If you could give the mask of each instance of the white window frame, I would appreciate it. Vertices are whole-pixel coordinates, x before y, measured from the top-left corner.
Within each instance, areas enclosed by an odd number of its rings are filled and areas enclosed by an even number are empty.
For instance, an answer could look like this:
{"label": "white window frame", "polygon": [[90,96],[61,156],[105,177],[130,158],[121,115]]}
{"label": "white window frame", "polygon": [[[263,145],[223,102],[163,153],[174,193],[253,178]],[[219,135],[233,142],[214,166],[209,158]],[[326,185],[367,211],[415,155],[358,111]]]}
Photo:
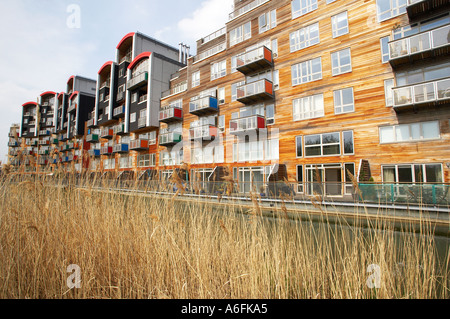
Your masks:
{"label": "white window frame", "polygon": [[[333,38],[336,38],[349,33],[349,32],[348,11],[345,11],[331,17],[332,33]],[[340,20],[341,18],[345,16],[345,21],[346,23],[345,27],[339,27],[339,22],[344,20]]]}
{"label": "white window frame", "polygon": [[[355,111],[354,91],[353,87],[348,87],[350,88],[345,88],[333,91],[334,108],[335,114],[340,114],[351,113]],[[352,100],[350,104],[343,104],[344,98],[344,91],[348,91],[349,89],[351,92],[351,96]],[[337,98],[338,94],[340,99],[341,103],[339,106],[337,103]],[[345,111],[344,112],[344,108],[348,107],[351,106],[351,110]]]}
{"label": "white window frame", "polygon": [[225,60],[211,64],[211,81],[215,80],[222,77],[226,76],[227,72],[227,69],[226,60]]}
{"label": "white window frame", "polygon": [[293,121],[299,121],[303,120],[323,117],[325,115],[324,106],[324,94],[315,94],[317,95],[312,95],[296,99],[293,100]]}
{"label": "white window frame", "polygon": [[[292,86],[294,86],[315,81],[322,79],[322,64],[321,57],[312,59],[292,65],[291,72]],[[316,62],[319,61],[320,67],[320,72],[313,73],[312,71],[314,63],[318,63]],[[305,65],[306,74],[302,74],[304,67]],[[293,75],[297,75],[296,77]]]}
{"label": "white window frame", "polygon": [[319,24],[318,22],[302,28],[291,33],[290,34],[290,53],[295,52],[300,50],[320,43],[320,37]]}
{"label": "white window frame", "polygon": [[[380,144],[403,143],[411,142],[430,141],[437,140],[441,139],[441,133],[440,122],[437,120],[435,121],[419,122],[415,123],[405,124],[386,126],[379,127],[379,132]],[[438,131],[438,136],[428,138],[424,138],[424,130],[425,132],[424,125],[427,124],[435,124]],[[409,138],[404,140],[399,138],[399,131],[402,129],[407,129],[408,131]],[[391,134],[392,138],[387,141],[383,141],[383,130],[387,131],[392,130]],[[413,130],[418,128],[419,130],[418,134],[413,132]],[[414,138],[414,135],[419,136],[419,138]]]}
{"label": "white window frame", "polygon": [[[332,69],[332,74],[333,76],[337,76],[342,74],[351,73],[352,71],[352,65],[351,50],[350,48],[347,48],[331,53]],[[349,64],[342,64],[342,54],[348,52],[349,60]],[[337,54],[337,57],[338,65],[334,65],[334,56],[336,56]]]}
{"label": "white window frame", "polygon": [[[291,3],[291,9],[292,19],[294,19],[304,15],[317,9],[318,7],[318,1],[316,0],[292,0]],[[295,9],[294,4],[300,9],[296,10]]]}

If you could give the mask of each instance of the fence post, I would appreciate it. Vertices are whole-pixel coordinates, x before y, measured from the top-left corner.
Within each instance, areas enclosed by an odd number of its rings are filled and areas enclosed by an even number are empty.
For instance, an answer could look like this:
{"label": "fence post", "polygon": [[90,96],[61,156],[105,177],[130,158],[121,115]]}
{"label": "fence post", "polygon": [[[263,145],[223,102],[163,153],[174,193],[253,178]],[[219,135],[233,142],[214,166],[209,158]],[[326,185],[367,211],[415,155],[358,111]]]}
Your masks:
{"label": "fence post", "polygon": [[395,200],[394,199],[394,184],[391,184],[391,200],[393,204]]}
{"label": "fence post", "polygon": [[433,204],[437,205],[435,204],[437,204],[436,193],[436,185],[433,184],[432,187],[432,194]]}

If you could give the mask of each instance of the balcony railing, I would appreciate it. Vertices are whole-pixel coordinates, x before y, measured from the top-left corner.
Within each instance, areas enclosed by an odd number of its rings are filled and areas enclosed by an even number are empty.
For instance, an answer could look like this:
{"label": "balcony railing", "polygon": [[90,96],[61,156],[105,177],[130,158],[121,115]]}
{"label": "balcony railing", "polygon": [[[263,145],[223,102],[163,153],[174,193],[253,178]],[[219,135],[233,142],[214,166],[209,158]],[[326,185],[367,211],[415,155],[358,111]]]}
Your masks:
{"label": "balcony railing", "polygon": [[48,158],[46,157],[40,157],[38,160],[38,165],[47,165],[48,163]]}
{"label": "balcony railing", "polygon": [[248,12],[261,5],[271,0],[255,0],[243,7],[236,10],[229,14],[229,19],[231,20],[237,18],[237,17],[247,13]]}
{"label": "balcony railing", "polygon": [[436,81],[432,81],[414,85],[408,86],[398,87],[393,89],[394,101],[394,109],[400,109],[408,106],[417,105],[426,105],[435,103],[446,102],[450,101],[450,77],[440,80]]}
{"label": "balcony railing", "polygon": [[171,146],[181,142],[182,140],[182,134],[177,132],[168,132],[170,133],[166,133],[160,134],[159,139],[159,144],[162,146]]}
{"label": "balcony railing", "polygon": [[137,140],[132,140],[130,143],[130,150],[147,150],[149,149],[149,145],[148,140],[142,139],[135,139]]}
{"label": "balcony railing", "polygon": [[113,131],[115,135],[124,135],[125,133],[125,126],[122,122],[121,124],[116,125],[113,127]]}
{"label": "balcony railing", "polygon": [[113,147],[109,146],[103,146],[101,149],[101,155],[111,155],[113,152]]}
{"label": "balcony railing", "polygon": [[125,96],[125,92],[123,90],[122,92],[118,92],[116,98],[116,102],[120,102],[120,101],[124,100]]}
{"label": "balcony railing", "polygon": [[182,120],[183,116],[183,111],[181,108],[175,107],[171,107],[160,111],[159,116],[159,121],[162,122],[167,123],[176,122]]}
{"label": "balcony railing", "polygon": [[87,127],[90,128],[97,126],[95,124],[94,118],[93,118],[87,121]]}
{"label": "balcony railing", "polygon": [[132,90],[147,83],[148,83],[148,72],[144,72],[134,77],[127,82],[127,88],[128,90]]}
{"label": "balcony railing", "polygon": [[267,79],[263,79],[258,81],[247,84],[237,87],[237,100],[240,102],[245,104],[269,99],[274,99],[273,88],[273,83]]}
{"label": "balcony railing", "polygon": [[38,151],[38,154],[41,155],[49,155],[50,151],[47,149],[42,149]]}
{"label": "balcony railing", "polygon": [[9,142],[8,145],[10,147],[18,147],[19,145],[19,143],[17,142]]}
{"label": "balcony railing", "polygon": [[212,113],[214,113],[218,111],[218,101],[215,97],[209,96],[205,96],[207,97],[200,98],[194,101],[190,102],[189,110],[191,114],[198,115],[202,115]]}
{"label": "balcony railing", "polygon": [[127,153],[129,150],[129,144],[123,143],[118,144],[114,145],[113,152],[114,153]]}
{"label": "balcony railing", "polygon": [[113,137],[114,133],[113,129],[109,128],[105,128],[103,129],[102,129],[100,137],[104,139],[111,139]]}
{"label": "balcony railing", "polygon": [[51,143],[56,145],[59,144],[59,138],[52,138],[51,141]]}
{"label": "balcony railing", "polygon": [[88,151],[89,156],[98,157],[101,155],[101,149],[92,149]]}
{"label": "balcony railing", "polygon": [[236,59],[237,66],[236,68],[240,73],[246,74],[260,70],[263,70],[270,67],[273,67],[273,58],[272,51],[266,47],[263,46],[240,55]]}
{"label": "balcony railing", "polygon": [[391,65],[395,67],[395,66],[414,61],[419,59],[423,59],[450,54],[450,37],[447,36],[450,34],[450,24],[432,30],[396,40],[389,42],[389,56]]}
{"label": "balcony railing", "polygon": [[251,116],[237,119],[234,119],[230,121],[230,134],[249,133],[247,132],[255,131],[266,128],[266,124],[265,117],[261,115],[255,115]]}
{"label": "balcony railing", "polygon": [[99,135],[97,134],[88,134],[86,138],[86,142],[91,143],[95,143],[99,142]]}
{"label": "balcony railing", "polygon": [[40,145],[50,145],[50,140],[46,139],[42,140],[41,140],[37,143]]}
{"label": "balcony railing", "polygon": [[225,34],[227,29],[228,28],[224,27],[206,36],[201,39],[202,40],[202,44],[204,44],[217,38]]}
{"label": "balcony railing", "polygon": [[449,7],[449,2],[446,0],[408,0],[406,9],[410,19],[414,19],[419,17],[432,11],[436,11],[441,9],[445,9]]}
{"label": "balcony railing", "polygon": [[190,139],[193,140],[212,140],[217,136],[218,132],[217,127],[216,127],[212,125],[202,125],[204,126],[194,127],[196,128],[191,128],[189,132],[190,134]]}
{"label": "balcony railing", "polygon": [[142,128],[146,127],[147,123],[147,119],[146,117],[142,117],[138,119],[138,128]]}
{"label": "balcony railing", "polygon": [[47,136],[51,134],[51,131],[49,130],[40,130],[39,133],[39,135],[43,136]]}
{"label": "balcony railing", "polygon": [[123,117],[125,114],[125,106],[124,105],[114,108],[113,113],[113,117],[116,118]]}
{"label": "balcony railing", "polygon": [[67,111],[69,113],[75,110],[77,105],[75,104],[77,103],[70,103],[70,104]]}

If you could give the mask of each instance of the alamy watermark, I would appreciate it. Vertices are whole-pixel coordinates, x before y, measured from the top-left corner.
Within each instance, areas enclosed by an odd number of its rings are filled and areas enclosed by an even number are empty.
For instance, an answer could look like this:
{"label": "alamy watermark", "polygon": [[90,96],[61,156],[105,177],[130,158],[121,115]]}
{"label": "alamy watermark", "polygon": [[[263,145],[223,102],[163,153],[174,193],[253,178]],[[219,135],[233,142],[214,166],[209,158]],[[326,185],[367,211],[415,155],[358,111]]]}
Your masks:
{"label": "alamy watermark", "polygon": [[80,29],[81,27],[81,9],[80,5],[76,4],[71,4],[67,6],[66,11],[69,14],[66,20],[66,24],[68,28],[73,29]]}
{"label": "alamy watermark", "polygon": [[73,288],[80,289],[81,287],[81,269],[78,265],[74,264],[72,264],[67,267],[67,273],[71,273],[70,277],[69,275],[66,282],[69,289],[75,289]]}

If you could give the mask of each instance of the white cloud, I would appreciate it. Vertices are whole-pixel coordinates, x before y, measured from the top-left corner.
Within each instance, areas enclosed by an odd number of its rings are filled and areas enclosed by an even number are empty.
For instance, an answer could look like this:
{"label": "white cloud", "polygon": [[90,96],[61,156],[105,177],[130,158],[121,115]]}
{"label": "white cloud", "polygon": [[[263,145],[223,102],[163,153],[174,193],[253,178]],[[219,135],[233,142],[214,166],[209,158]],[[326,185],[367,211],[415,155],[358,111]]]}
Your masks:
{"label": "white cloud", "polygon": [[225,24],[228,20],[228,15],[232,10],[233,0],[207,0],[201,4],[200,8],[194,11],[191,17],[185,18],[178,22],[178,28],[183,38],[187,41],[195,41],[225,26]]}

